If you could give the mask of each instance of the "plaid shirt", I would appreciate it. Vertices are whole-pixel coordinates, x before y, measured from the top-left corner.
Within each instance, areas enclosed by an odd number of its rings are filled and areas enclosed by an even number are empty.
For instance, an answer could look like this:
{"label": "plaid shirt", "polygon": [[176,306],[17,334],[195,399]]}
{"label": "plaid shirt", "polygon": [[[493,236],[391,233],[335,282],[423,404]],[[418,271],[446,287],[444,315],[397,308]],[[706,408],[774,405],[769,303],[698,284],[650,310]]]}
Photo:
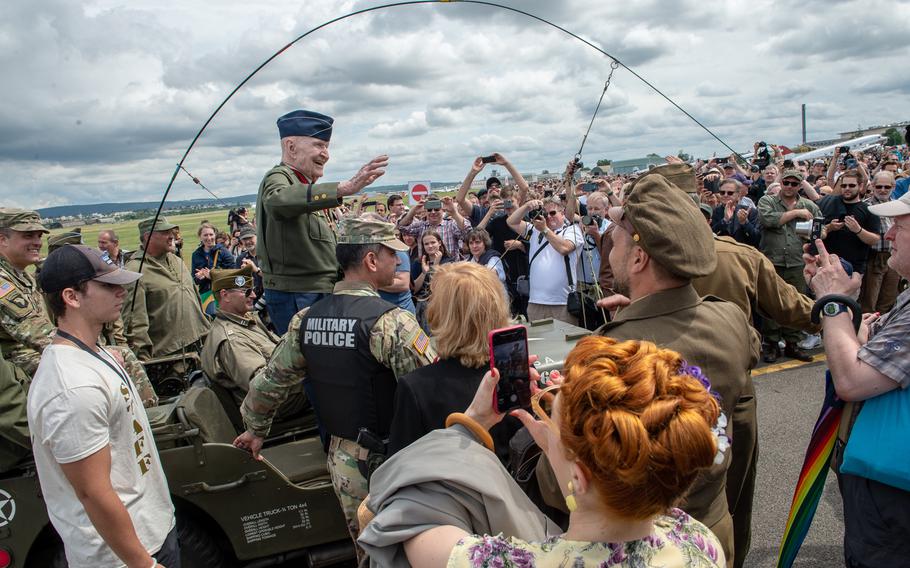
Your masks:
{"label": "plaid shirt", "polygon": [[[879,239],[875,244],[871,246],[871,250],[877,252],[890,252],[891,248],[891,242],[884,239],[884,236],[888,231],[894,222],[894,217],[880,217],[880,226]],[[869,206],[887,202],[890,200],[880,201],[873,196],[872,196],[864,200]]]}
{"label": "plaid shirt", "polygon": [[870,337],[866,344],[861,347],[858,353],[858,358],[896,382],[902,389],[910,386],[910,332],[910,289],[903,292],[898,296],[894,308],[879,320],[873,324],[870,330]]}
{"label": "plaid shirt", "polygon": [[422,235],[428,231],[434,231],[440,234],[449,256],[456,260],[461,260],[460,246],[460,242],[471,229],[471,223],[465,218],[463,227],[459,228],[454,220],[449,218],[444,218],[439,226],[433,226],[424,220],[418,220],[413,222],[409,225],[399,227],[402,234],[407,234],[416,238],[418,243],[418,252],[419,256],[423,256],[423,250]]}

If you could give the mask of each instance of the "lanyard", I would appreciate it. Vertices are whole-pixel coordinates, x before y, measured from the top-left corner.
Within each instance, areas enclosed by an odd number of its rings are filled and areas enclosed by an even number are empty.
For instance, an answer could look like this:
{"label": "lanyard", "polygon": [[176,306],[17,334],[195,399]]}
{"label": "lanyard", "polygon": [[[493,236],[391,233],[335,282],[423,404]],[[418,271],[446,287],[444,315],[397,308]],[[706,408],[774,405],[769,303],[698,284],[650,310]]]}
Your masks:
{"label": "lanyard", "polygon": [[[127,374],[114,360],[114,363],[102,357],[95,351],[88,347],[86,344],[76,337],[58,328],[56,332],[57,335],[73,343],[82,350],[88,353],[103,363],[117,374],[117,375],[132,393],[132,388]],[[103,353],[108,354],[101,346],[96,344]]]}

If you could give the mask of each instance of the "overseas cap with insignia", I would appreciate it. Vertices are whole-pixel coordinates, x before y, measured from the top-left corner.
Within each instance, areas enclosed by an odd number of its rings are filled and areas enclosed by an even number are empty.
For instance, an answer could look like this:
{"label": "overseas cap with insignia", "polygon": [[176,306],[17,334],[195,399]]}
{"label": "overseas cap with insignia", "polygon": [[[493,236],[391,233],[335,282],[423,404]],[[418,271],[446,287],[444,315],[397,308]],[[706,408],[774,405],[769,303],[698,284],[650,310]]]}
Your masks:
{"label": "overseas cap with insignia", "polygon": [[799,170],[793,169],[789,169],[782,172],[780,179],[782,180],[788,178],[794,178],[800,181],[800,182],[804,180],[804,176]]}
{"label": "overseas cap with insignia", "polygon": [[14,208],[0,208],[0,229],[9,229],[22,232],[29,231],[41,231],[45,233],[50,233],[40,222],[40,217],[37,212],[29,210]]}
{"label": "overseas cap with insignia", "polygon": [[410,248],[397,238],[395,234],[395,226],[390,223],[364,218],[349,218],[342,221],[337,244],[382,244],[396,251],[407,252]]}
{"label": "overseas cap with insignia", "polygon": [[82,245],[64,244],[49,254],[45,260],[38,278],[42,290],[47,293],[54,293],[90,280],[94,280],[109,284],[125,285],[136,281],[143,275],[139,273],[123,269],[113,262],[107,254],[97,249]]}
{"label": "overseas cap with insignia", "polygon": [[326,115],[306,110],[295,110],[280,117],[277,122],[280,138],[284,138],[292,136],[306,136],[320,139],[327,142],[330,141],[334,119]]}
{"label": "overseas cap with insignia", "polygon": [[84,244],[82,238],[81,232],[71,231],[48,237],[48,251],[51,252],[64,245],[65,244],[75,244],[80,245]]}
{"label": "overseas cap with insignia", "polygon": [[[164,217],[159,215],[157,223],[154,226],[155,232],[166,231],[177,228],[179,226],[168,222],[168,220]],[[155,217],[150,217],[140,221],[138,225],[140,235],[150,231]]]}
{"label": "overseas cap with insignia", "polygon": [[211,270],[212,292],[216,294],[223,289],[251,289],[253,286],[252,267],[248,266],[238,269],[215,269]]}
{"label": "overseas cap with insignia", "polygon": [[609,213],[612,220],[622,226],[627,221],[634,231],[633,238],[648,254],[664,268],[677,276],[690,279],[711,274],[716,266],[716,254],[711,230],[698,207],[689,196],[661,175],[647,175],[638,180],[623,206],[610,208]]}

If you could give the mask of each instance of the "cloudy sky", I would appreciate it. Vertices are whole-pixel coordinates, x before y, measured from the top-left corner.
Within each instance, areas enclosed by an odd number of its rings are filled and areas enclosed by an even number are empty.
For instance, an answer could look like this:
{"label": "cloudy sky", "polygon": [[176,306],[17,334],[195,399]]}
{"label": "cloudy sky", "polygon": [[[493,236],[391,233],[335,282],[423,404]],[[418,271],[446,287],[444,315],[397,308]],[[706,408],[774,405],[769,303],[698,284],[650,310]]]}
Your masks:
{"label": "cloudy sky", "polygon": [[[385,9],[349,18],[310,35],[275,59],[232,98],[205,131],[184,165],[221,196],[255,193],[263,173],[280,158],[275,118],[291,109],[308,108],[335,116],[336,124],[325,182],[348,178],[371,156],[388,152],[392,162],[381,184],[420,179],[461,180],[474,156],[501,151],[523,171],[559,170],[577,149],[608,74],[610,60],[555,29],[525,16],[482,5],[438,3]],[[0,98],[0,205],[34,207],[68,204],[159,199],[177,163],[197,131],[225,96],[257,65],[289,41],[322,22],[381,3],[371,0],[238,1],[108,0],[5,0],[0,27],[0,64],[4,77]],[[800,140],[800,103],[808,104],[808,139],[827,138],[856,127],[910,119],[910,51],[906,39],[910,16],[909,1],[635,0],[501,0],[557,24],[597,44],[665,92],[737,150],[746,151],[756,139],[792,145]],[[620,159],[685,151],[700,156],[730,152],[623,68],[618,69],[585,149],[583,160],[592,166],[599,157]],[[171,192],[171,200],[207,196],[182,173]]]}

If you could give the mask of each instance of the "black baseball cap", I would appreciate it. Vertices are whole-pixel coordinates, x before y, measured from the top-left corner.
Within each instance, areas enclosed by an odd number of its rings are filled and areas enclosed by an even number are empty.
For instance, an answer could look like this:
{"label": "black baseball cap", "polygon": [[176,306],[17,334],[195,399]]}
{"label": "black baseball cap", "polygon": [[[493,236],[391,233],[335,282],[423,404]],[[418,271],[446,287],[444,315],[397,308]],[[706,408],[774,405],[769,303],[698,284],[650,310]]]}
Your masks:
{"label": "black baseball cap", "polygon": [[108,253],[83,245],[66,244],[50,253],[44,262],[38,277],[39,283],[43,291],[47,293],[55,293],[89,280],[93,280],[105,283],[123,285],[133,283],[141,277],[140,273],[125,270],[121,268],[110,259]]}

